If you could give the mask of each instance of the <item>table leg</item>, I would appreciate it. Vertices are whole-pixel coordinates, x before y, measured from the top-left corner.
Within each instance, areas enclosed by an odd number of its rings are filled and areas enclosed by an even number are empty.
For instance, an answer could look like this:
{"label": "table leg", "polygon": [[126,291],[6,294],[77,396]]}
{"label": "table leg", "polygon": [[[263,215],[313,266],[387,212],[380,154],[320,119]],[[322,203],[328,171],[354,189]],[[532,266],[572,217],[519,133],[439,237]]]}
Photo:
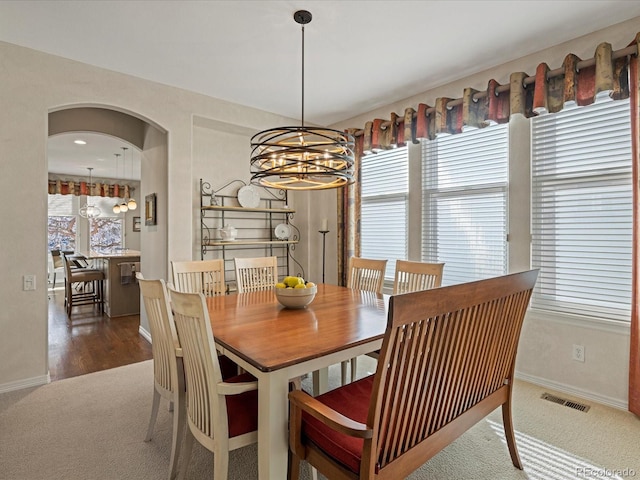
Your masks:
{"label": "table leg", "polygon": [[328,367],[312,372],[313,390],[313,395],[315,396],[319,395],[328,391]]}
{"label": "table leg", "polygon": [[287,478],[288,455],[288,396],[289,376],[285,369],[257,374],[258,382],[259,410],[258,419],[258,467],[260,480],[281,480]]}

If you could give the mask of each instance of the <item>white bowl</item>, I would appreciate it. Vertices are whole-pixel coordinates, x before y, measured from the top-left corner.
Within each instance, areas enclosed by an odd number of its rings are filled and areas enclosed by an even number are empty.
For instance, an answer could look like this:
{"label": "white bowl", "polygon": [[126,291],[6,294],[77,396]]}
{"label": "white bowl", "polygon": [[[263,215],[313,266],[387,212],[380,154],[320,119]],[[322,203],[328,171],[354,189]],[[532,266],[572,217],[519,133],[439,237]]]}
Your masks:
{"label": "white bowl", "polygon": [[317,286],[315,286],[308,288],[274,288],[275,294],[278,301],[284,306],[288,308],[303,308],[312,302],[317,292]]}

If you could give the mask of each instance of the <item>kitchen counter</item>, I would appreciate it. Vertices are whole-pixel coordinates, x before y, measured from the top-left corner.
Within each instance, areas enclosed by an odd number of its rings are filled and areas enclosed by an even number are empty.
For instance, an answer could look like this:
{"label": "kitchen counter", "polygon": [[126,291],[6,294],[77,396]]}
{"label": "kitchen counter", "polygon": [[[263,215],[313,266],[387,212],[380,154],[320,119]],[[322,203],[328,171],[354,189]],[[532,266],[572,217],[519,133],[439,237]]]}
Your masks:
{"label": "kitchen counter", "polygon": [[140,269],[140,251],[132,250],[116,250],[112,252],[80,252],[93,264],[93,268],[101,270],[105,275],[105,313],[110,317],[116,317],[130,315],[136,315],[140,313],[140,295],[139,286],[134,274]]}
{"label": "kitchen counter", "polygon": [[109,252],[98,252],[94,251],[86,252],[80,252],[85,258],[89,259],[112,258],[135,257],[140,257],[141,252],[135,250],[126,249],[122,250],[116,250]]}

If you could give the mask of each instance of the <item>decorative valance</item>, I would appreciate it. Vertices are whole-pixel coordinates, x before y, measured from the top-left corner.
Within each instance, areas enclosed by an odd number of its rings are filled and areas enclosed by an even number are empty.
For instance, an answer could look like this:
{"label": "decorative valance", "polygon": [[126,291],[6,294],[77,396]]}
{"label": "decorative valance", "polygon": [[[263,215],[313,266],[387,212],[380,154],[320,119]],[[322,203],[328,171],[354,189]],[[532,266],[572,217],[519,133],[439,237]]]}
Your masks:
{"label": "decorative valance", "polygon": [[89,183],[83,180],[54,178],[50,176],[48,180],[48,194],[74,195],[79,196],[83,195],[107,197],[120,198],[130,198],[133,194],[135,188],[127,184],[123,184],[106,182],[94,182],[90,189]]}
{"label": "decorative valance", "polygon": [[507,123],[511,115],[520,114],[528,118],[539,114],[559,112],[567,104],[588,105],[594,102],[599,95],[606,94],[617,100],[629,97],[629,72],[630,56],[637,55],[640,33],[629,47],[614,52],[609,43],[601,43],[596,49],[593,59],[582,60],[574,54],[567,55],[561,67],[553,70],[545,63],[539,64],[534,75],[530,76],[523,72],[511,73],[509,84],[501,85],[494,79],[489,80],[486,91],[465,88],[461,98],[455,99],[444,97],[436,98],[433,106],[423,103],[406,108],[402,116],[390,112],[390,119],[374,119],[365,123],[364,129],[354,131],[363,155],[404,145],[408,142],[417,143],[422,138],[435,139],[439,133],[455,134],[462,132],[465,127],[482,128],[495,123]]}

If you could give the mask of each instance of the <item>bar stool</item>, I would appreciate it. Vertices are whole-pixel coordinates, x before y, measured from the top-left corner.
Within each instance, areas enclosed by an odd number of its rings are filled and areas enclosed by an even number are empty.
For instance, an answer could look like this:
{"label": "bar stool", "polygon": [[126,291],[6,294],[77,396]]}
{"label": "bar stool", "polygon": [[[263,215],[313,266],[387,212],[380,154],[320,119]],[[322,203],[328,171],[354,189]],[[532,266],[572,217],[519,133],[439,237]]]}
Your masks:
{"label": "bar stool", "polygon": [[[99,305],[100,312],[104,312],[104,284],[105,276],[103,272],[99,270],[87,268],[72,268],[70,259],[63,253],[62,257],[65,269],[65,304],[68,316],[70,319],[73,306],[95,304]],[[73,288],[77,284],[81,286],[77,289]]]}

